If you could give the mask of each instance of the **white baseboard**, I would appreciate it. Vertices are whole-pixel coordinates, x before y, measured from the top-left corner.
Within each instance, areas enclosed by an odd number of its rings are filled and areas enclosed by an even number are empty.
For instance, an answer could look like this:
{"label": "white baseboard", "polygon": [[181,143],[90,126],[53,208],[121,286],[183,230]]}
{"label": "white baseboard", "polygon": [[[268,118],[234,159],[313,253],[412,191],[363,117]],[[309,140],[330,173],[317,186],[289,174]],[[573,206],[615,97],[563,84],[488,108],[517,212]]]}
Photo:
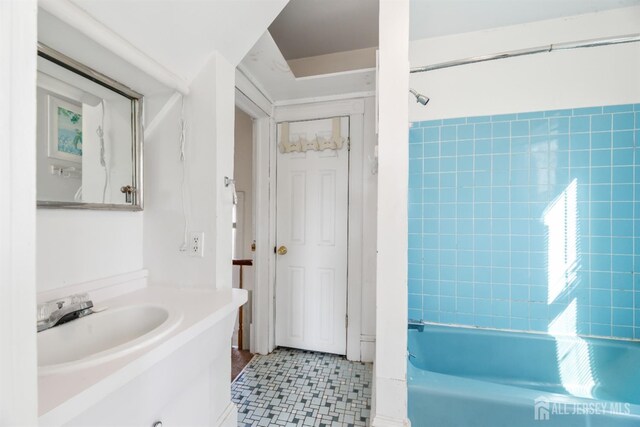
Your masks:
{"label": "white baseboard", "polygon": [[373,362],[375,355],[375,335],[361,335],[360,343],[360,347],[361,361],[364,362]]}
{"label": "white baseboard", "polygon": [[[372,421],[371,426],[378,427],[410,426],[411,424],[407,416],[407,381],[403,379],[374,376],[374,388],[372,395]],[[374,375],[376,371],[374,366]]]}
{"label": "white baseboard", "polygon": [[230,402],[225,409],[218,419],[215,425],[219,427],[237,427],[237,409],[236,405],[232,402]]}
{"label": "white baseboard", "polygon": [[411,423],[408,418],[400,419],[396,419],[383,416],[375,416],[371,424],[372,427],[410,427]]}

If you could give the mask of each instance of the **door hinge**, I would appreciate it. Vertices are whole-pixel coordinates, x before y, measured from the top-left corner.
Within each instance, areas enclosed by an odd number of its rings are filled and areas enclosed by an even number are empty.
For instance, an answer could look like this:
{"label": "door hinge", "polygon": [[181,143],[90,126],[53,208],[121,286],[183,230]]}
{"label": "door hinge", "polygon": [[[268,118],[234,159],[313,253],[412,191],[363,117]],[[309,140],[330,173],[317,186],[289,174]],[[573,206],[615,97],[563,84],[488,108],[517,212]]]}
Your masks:
{"label": "door hinge", "polygon": [[351,149],[351,142],[350,138],[347,138],[347,148],[349,152]]}
{"label": "door hinge", "polygon": [[348,328],[348,315],[349,314],[345,315],[345,328]]}

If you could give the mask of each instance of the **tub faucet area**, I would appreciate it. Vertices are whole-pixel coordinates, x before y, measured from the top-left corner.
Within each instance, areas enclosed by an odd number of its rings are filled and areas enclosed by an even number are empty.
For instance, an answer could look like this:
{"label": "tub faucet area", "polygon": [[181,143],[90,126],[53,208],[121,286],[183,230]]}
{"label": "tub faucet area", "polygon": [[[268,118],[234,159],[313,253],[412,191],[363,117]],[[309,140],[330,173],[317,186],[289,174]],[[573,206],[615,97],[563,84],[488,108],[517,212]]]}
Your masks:
{"label": "tub faucet area", "polygon": [[424,328],[424,324],[422,321],[416,320],[409,320],[408,323],[408,329],[411,330],[416,330],[419,332],[423,332]]}
{"label": "tub faucet area", "polygon": [[71,295],[63,298],[48,301],[42,304],[38,304],[37,315],[37,331],[40,332],[62,324],[67,322],[93,313],[93,303],[89,298],[87,293]]}

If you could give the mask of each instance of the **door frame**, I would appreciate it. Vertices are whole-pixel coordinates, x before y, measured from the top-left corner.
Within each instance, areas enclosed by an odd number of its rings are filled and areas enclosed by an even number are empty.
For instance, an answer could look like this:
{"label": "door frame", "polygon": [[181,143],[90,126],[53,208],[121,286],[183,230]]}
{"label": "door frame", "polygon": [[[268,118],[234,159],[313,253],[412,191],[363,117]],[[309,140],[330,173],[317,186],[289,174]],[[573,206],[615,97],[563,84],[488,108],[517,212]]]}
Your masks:
{"label": "door frame", "polygon": [[[372,336],[362,336],[362,280],[363,208],[364,198],[363,189],[365,130],[365,98],[371,94],[358,94],[346,99],[291,102],[276,106],[259,86],[238,69],[236,73],[236,106],[253,118],[253,235],[256,241],[256,249],[254,257],[254,287],[250,352],[254,353],[267,354],[275,350],[275,256],[274,252],[276,233],[276,167],[277,145],[276,136],[277,122],[314,119],[341,116],[350,116],[350,145],[349,182],[347,309],[348,320],[347,333],[347,360],[362,361],[361,340],[372,341]],[[256,221],[255,218],[268,218],[268,221]]]}
{"label": "door frame", "polygon": [[[361,325],[362,278],[362,237],[363,193],[362,188],[364,137],[364,121],[365,103],[363,98],[334,101],[276,106],[271,122],[271,131],[269,159],[269,186],[273,191],[269,191],[269,248],[274,248],[276,244],[276,165],[277,147],[276,134],[277,124],[286,121],[297,121],[321,119],[339,116],[348,116],[350,121],[350,146],[348,176],[348,192],[347,281],[347,311],[348,321],[346,335],[346,355],[348,360],[361,361],[360,343]],[[254,325],[256,333],[267,332],[269,339],[267,352],[271,352],[275,347],[275,255],[272,249],[269,253],[269,298],[258,300],[256,295],[255,305],[267,304],[269,314],[269,321],[266,332],[263,325]]]}
{"label": "door frame", "polygon": [[265,153],[269,153],[271,136],[272,108],[271,101],[267,98],[245,78],[242,73],[236,72],[235,105],[251,117],[253,122],[252,129],[252,153],[253,159],[252,182],[252,230],[244,230],[251,233],[256,242],[256,249],[254,255],[254,280],[252,304],[252,326],[250,326],[250,352],[265,354],[270,353],[268,335],[264,330],[269,327],[269,306],[256,303],[271,299],[269,288],[269,270],[270,266],[268,249],[269,243],[269,229],[255,219],[269,215],[269,193],[270,189],[269,172],[269,161],[264,162]]}

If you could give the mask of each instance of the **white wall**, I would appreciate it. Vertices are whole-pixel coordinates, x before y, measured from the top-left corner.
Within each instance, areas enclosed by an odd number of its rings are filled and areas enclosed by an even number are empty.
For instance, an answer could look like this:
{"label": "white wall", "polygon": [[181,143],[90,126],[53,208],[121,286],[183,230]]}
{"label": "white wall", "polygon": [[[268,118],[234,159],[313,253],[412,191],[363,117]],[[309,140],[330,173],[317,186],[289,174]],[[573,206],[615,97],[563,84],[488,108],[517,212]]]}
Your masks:
{"label": "white wall", "polygon": [[[233,176],[233,68],[220,55],[213,55],[191,86],[192,94],[185,100],[185,112],[188,124],[187,159],[187,214],[190,231],[205,231],[205,258],[190,257],[178,251],[183,241],[183,221],[180,188],[182,178],[178,147],[180,102],[175,103],[145,144],[145,212],[127,212],[50,210],[40,209],[37,213],[37,260],[38,291],[45,291],[72,284],[111,276],[145,268],[150,269],[150,282],[178,286],[231,286],[231,192],[222,184],[224,175]],[[153,117],[170,97],[168,93],[158,93],[155,87],[150,87],[151,93],[145,94],[146,122],[151,122]],[[216,247],[225,260],[220,263],[221,280],[216,281]],[[139,72],[132,72],[132,81],[139,81]],[[215,165],[219,161],[223,167]]]}
{"label": "white wall", "polygon": [[224,176],[233,177],[233,156],[234,68],[223,58],[215,53],[190,85],[190,93],[185,99],[185,116],[187,124],[185,192],[187,227],[189,231],[205,232],[204,257],[192,257],[180,250],[183,240],[184,220],[181,191],[182,175],[182,164],[179,157],[179,132],[180,102],[176,103],[150,138],[146,141],[145,158],[144,265],[149,271],[149,283],[173,286],[214,288],[231,287],[231,213],[232,201],[231,188],[224,188]]}
{"label": "white wall", "polygon": [[[552,52],[475,64],[410,75],[410,86],[432,98],[426,108],[410,101],[410,122],[449,117],[459,117],[639,102],[640,93],[640,43],[631,44]],[[633,7],[483,31],[414,41],[410,45],[410,61],[412,67],[420,66],[481,55],[557,43],[623,35],[640,32],[640,7]],[[421,19],[413,15],[410,19]]]}
{"label": "white wall", "polygon": [[36,62],[36,2],[27,0],[0,1],[0,128],[0,201],[0,296],[3,306],[0,312],[0,425],[19,425],[32,426],[37,424],[37,385],[35,311],[35,189],[36,173],[35,166]]}
{"label": "white wall", "polygon": [[[72,284],[125,273],[143,268],[143,214],[139,212],[87,211],[38,209],[36,215],[36,245],[37,257],[36,272],[38,293]],[[151,108],[145,108],[146,122],[150,122],[153,117],[149,112],[157,112],[167,96],[161,94],[166,88],[109,51],[101,47],[67,25],[42,10],[38,10],[38,40],[84,64],[97,70],[146,95],[145,107],[151,104]]]}
{"label": "white wall", "polygon": [[143,218],[141,212],[84,211],[37,209],[37,269],[38,293],[73,284],[97,279],[142,269],[142,242]]}
{"label": "white wall", "polygon": [[[178,251],[183,241],[183,218],[180,197],[181,165],[178,159],[178,118],[180,103],[174,103],[153,134],[145,143],[145,212],[118,212],[37,210],[38,290],[45,291],[73,283],[87,281],[145,268],[150,269],[150,280],[166,284],[192,286],[214,286],[216,271],[222,276],[217,282],[220,286],[231,286],[231,191],[223,186],[224,176],[233,176],[233,162],[234,68],[219,54],[213,53],[191,84],[194,93],[186,100],[185,107],[188,123],[188,182],[191,188],[188,210],[189,230],[205,232],[205,258],[191,258]],[[151,124],[171,97],[168,88],[69,25],[43,10],[38,11],[38,39],[47,45],[119,81],[144,95],[145,124]]]}
{"label": "white wall", "polygon": [[372,402],[373,426],[408,425],[407,412],[406,365],[407,331],[407,253],[408,131],[408,105],[407,100],[408,82],[409,0],[380,0],[379,26],[380,33],[378,98],[379,102],[379,134],[378,217],[377,229],[376,342],[374,369],[374,390]]}

